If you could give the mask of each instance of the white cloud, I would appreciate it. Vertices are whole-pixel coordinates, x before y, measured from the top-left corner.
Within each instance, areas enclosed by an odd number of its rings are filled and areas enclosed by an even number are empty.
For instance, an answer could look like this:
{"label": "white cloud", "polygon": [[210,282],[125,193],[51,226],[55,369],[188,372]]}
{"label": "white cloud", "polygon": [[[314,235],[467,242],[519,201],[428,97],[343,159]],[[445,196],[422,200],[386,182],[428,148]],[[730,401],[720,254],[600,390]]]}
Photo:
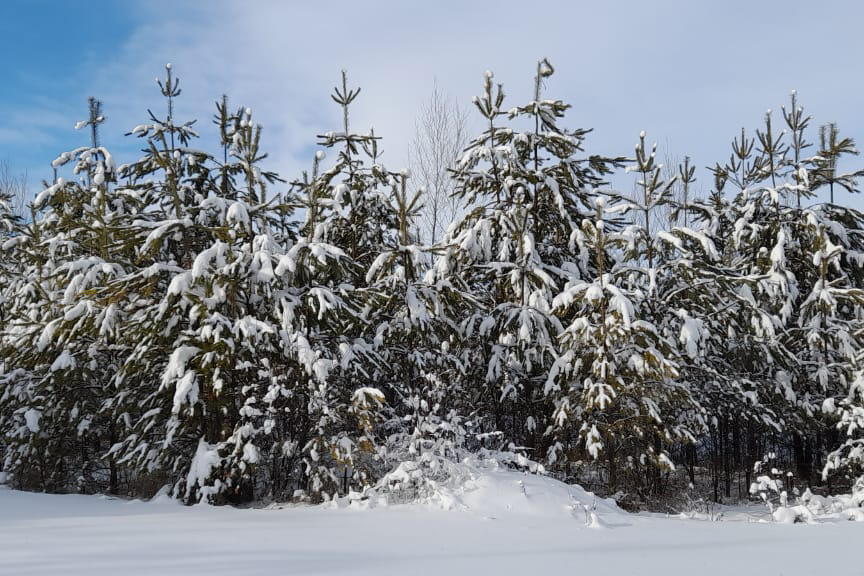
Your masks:
{"label": "white cloud", "polygon": [[[325,2],[171,2],[161,1],[135,4],[138,27],[117,53],[105,55],[88,88],[105,102],[107,114],[128,129],[145,118],[147,107],[158,111],[162,105],[153,80],[171,60],[185,90],[178,104],[179,116],[199,118],[199,127],[207,133],[214,101],[227,92],[234,103],[252,107],[265,129],[265,145],[283,176],[295,177],[310,161],[316,134],[339,127],[339,112],[328,96],[344,67],[351,83],[364,88],[351,117],[356,130],[374,128],[384,139],[385,162],[394,170],[405,164],[416,114],[436,82],[465,105],[480,89],[483,70],[492,69],[508,94],[508,106],[529,99],[535,60],[548,55],[559,71],[549,84],[549,94],[574,104],[569,125],[596,128],[587,145],[593,153],[628,154],[641,128],[661,144],[668,142],[676,155],[690,154],[700,167],[728,157],[728,143],[740,127],[757,128],[765,107],[779,108],[794,85],[817,123],[838,119],[842,131],[864,142],[856,91],[848,89],[846,78],[857,72],[855,19],[778,2],[755,5],[741,1],[711,4],[684,1],[607,3],[585,2]],[[829,59],[817,47],[835,45],[837,54]],[[702,185],[710,187],[708,175],[702,172]]]}

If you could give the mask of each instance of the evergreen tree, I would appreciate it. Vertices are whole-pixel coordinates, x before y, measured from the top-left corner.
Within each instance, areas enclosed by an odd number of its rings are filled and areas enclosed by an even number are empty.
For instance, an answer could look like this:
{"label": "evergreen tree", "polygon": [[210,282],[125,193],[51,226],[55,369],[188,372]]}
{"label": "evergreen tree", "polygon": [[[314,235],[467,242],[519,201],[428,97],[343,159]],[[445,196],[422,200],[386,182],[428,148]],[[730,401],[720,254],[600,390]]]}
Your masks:
{"label": "evergreen tree", "polygon": [[[699,274],[691,265],[684,240],[691,237],[700,240],[700,250],[712,258],[714,248],[707,239],[686,228],[675,229],[675,234],[652,230],[653,210],[670,202],[671,181],[662,180],[661,167],[655,163],[655,150],[647,151],[644,132],[636,149],[635,171],[640,175],[636,199],[619,197],[609,212],[625,214],[635,213],[634,222],[618,232],[607,232],[602,210],[604,203],[598,199],[597,221],[584,229],[600,267],[594,279],[571,281],[555,302],[559,313],[574,315],[561,337],[564,352],[550,373],[549,384],[569,392],[556,409],[557,426],[581,421],[580,434],[589,455],[596,459],[605,455],[610,489],[615,489],[621,459],[630,467],[645,467],[654,473],[648,475],[648,490],[661,491],[660,471],[673,468],[667,447],[679,442],[692,441],[701,424],[701,408],[694,402],[689,383],[679,378],[683,358],[697,359],[702,355],[706,331],[694,293],[688,290]],[[679,340],[684,345],[683,355],[675,345]]]}
{"label": "evergreen tree", "polygon": [[34,200],[28,222],[11,213],[8,194],[0,190],[0,438],[4,472],[16,488],[146,495],[166,484],[184,502],[236,503],[265,498],[321,501],[370,487],[397,497],[435,496],[441,483],[463,479],[461,460],[486,447],[527,450],[565,476],[606,468],[605,490],[654,497],[686,477],[671,462],[684,462],[693,485],[708,468],[716,500],[732,496],[736,473],[747,479],[768,452],[801,483],[851,481],[864,486],[862,343],[864,327],[864,213],[840,204],[833,188],[856,192],[861,171],[840,173],[855,144],[830,124],[820,129],[818,153],[808,142],[811,121],[793,94],[778,131],[770,113],[752,138],[743,129],[727,162],[712,167],[714,183],[708,198],[693,198],[695,171],[688,157],[677,170],[662,167],[642,134],[630,170],[639,175],[632,198],[599,189],[608,173],[626,161],[584,154],[587,131],[560,128],[568,104],[542,97],[553,67],[544,59],[537,66],[532,101],[508,111],[490,73],[476,105],[487,125],[451,173],[457,201],[469,207],[435,247],[421,247],[416,230],[423,195],[411,190],[409,176],[383,167],[380,137],[353,132],[349,113],[360,92],[343,79],[332,95],[342,114],[341,128],[318,137],[334,161],[325,167],[323,150],[316,153],[311,170],[281,191],[279,176],[266,170],[261,129],[247,108],[217,102],[215,152],[195,149],[193,123],[174,120],[179,84],[170,67],[159,84],[167,110],[130,131],[145,145],[141,159],[118,168],[99,138],[104,119],[98,100],[90,100],[89,143],[54,160],[55,178]]}
{"label": "evergreen tree", "polygon": [[[173,484],[175,495],[191,500],[201,497],[197,490],[210,473],[203,461],[209,446],[214,446],[232,431],[232,418],[236,418],[233,387],[221,395],[220,353],[226,353],[233,317],[220,314],[234,292],[213,279],[214,271],[229,266],[231,235],[247,228],[250,209],[244,202],[230,202],[219,195],[212,155],[188,146],[197,133],[192,128],[193,122],[177,123],[174,117],[174,99],[180,95],[179,83],[168,64],[165,81],[158,82],[166,104],[166,115],[162,120],[150,112],[150,123],[137,126],[129,133],[145,140],[144,157],[122,168],[121,173],[128,181],[127,188],[137,194],[147,208],[129,231],[138,239],[137,270],[114,288],[119,294],[128,294],[125,338],[131,348],[119,373],[119,384],[111,405],[118,418],[129,423],[124,439],[111,450],[141,474],[154,474]],[[238,129],[233,135],[242,140],[243,131]]]}
{"label": "evergreen tree", "polygon": [[14,410],[24,418],[24,426],[18,428],[15,439],[20,456],[36,457],[44,468],[38,481],[43,489],[65,489],[118,491],[118,470],[113,458],[102,459],[117,437],[117,427],[111,413],[104,410],[105,397],[113,393],[117,369],[125,350],[117,340],[122,312],[105,292],[105,287],[123,278],[131,266],[134,252],[124,233],[138,209],[137,201],[115,185],[115,165],[109,152],[99,144],[99,126],[103,121],[100,103],[91,97],[89,119],[78,123],[77,128],[90,127],[91,145],[60,155],[54,163],[55,169],[74,161],[74,173],[80,180],[67,182],[60,178],[37,197],[33,206],[41,212],[22,241],[28,246],[20,253],[29,265],[15,301],[15,318],[10,324],[6,342],[11,345],[10,360],[22,372],[11,376],[9,391],[26,404]]}
{"label": "evergreen tree", "polygon": [[407,172],[392,180],[392,208],[398,214],[399,230],[398,245],[381,253],[367,273],[368,292],[373,310],[374,342],[380,361],[372,375],[372,381],[380,383],[389,408],[384,428],[388,435],[385,458],[398,466],[384,478],[388,489],[427,497],[438,483],[448,478],[452,464],[459,460],[464,447],[463,415],[470,409],[464,405],[464,368],[456,355],[459,325],[456,314],[467,297],[454,288],[446,279],[424,278],[428,251],[417,244],[419,239],[413,234],[415,219],[422,210],[420,190],[410,194],[407,187]]}
{"label": "evergreen tree", "polygon": [[[445,239],[448,251],[436,264],[437,277],[450,279],[452,284],[473,295],[480,307],[467,310],[462,327],[465,365],[475,367],[469,377],[482,400],[488,420],[485,431],[502,431],[516,446],[524,446],[544,455],[547,442],[546,432],[557,390],[545,388],[546,375],[557,354],[557,338],[562,325],[551,309],[551,302],[564,280],[588,276],[592,267],[590,253],[585,250],[581,224],[590,206],[591,193],[616,162],[595,156],[579,157],[588,130],[567,130],[557,127],[569,106],[560,100],[541,99],[543,84],[553,73],[553,67],[545,60],[538,63],[532,103],[503,112],[504,95],[500,85],[494,89],[491,72],[486,75],[483,97],[475,98],[476,106],[489,125],[482,135],[473,140],[455,171],[456,195],[472,208],[461,221],[452,226]],[[531,128],[524,132],[497,125],[503,116],[514,122],[527,121]]]}
{"label": "evergreen tree", "polygon": [[[813,456],[831,423],[827,421],[821,407],[826,399],[838,397],[846,392],[845,379],[835,372],[833,379],[827,374],[835,369],[845,373],[846,369],[827,359],[825,348],[811,343],[837,337],[835,314],[853,313],[856,307],[845,306],[835,309],[824,299],[828,284],[857,288],[861,273],[855,256],[846,256],[860,252],[860,219],[855,212],[831,204],[806,206],[818,188],[835,182],[837,156],[854,151],[851,142],[829,144],[830,138],[823,137],[823,156],[806,157],[804,152],[810,145],[805,138],[810,116],[805,116],[793,91],[790,108],[782,111],[787,130],[779,135],[774,135],[769,112],[763,129],[758,131],[758,156],[749,171],[740,160],[741,191],[735,201],[734,248],[749,274],[760,277],[752,296],[765,314],[762,321],[754,324],[754,334],[771,342],[770,364],[765,362],[764,347],[753,361],[754,368],[762,372],[762,397],[772,396],[777,428],[789,431],[798,475],[805,482],[812,482],[812,468],[819,464]],[[822,265],[831,252],[830,245],[841,249],[829,259],[834,263],[825,270]],[[854,188],[854,175],[845,175],[843,181]],[[736,167],[727,165],[723,174],[733,174]]]}
{"label": "evergreen tree", "polygon": [[326,497],[345,490],[349,479],[354,485],[367,486],[378,477],[382,451],[373,429],[380,420],[386,398],[375,375],[382,360],[375,348],[370,327],[375,325],[376,315],[381,313],[376,291],[368,287],[372,278],[367,272],[382,252],[397,246],[399,234],[397,214],[390,202],[391,183],[395,177],[380,164],[378,142],[374,132],[360,134],[350,131],[349,108],[360,93],[360,88],[348,88],[347,75],[343,70],[341,86],[335,88],[332,98],[341,108],[343,124],[341,132],[330,132],[320,137],[320,146],[337,150],[335,166],[319,174],[317,157],[311,180],[301,183],[307,215],[303,228],[304,251],[310,249],[311,255],[298,255],[304,263],[328,253],[336,258],[301,276],[303,297],[309,309],[307,320],[322,357],[330,359],[331,367],[326,374],[316,374],[309,381],[307,408],[310,420],[309,441],[301,448],[313,498]]}
{"label": "evergreen tree", "polygon": [[[8,290],[14,282],[17,275],[14,252],[16,244],[20,241],[23,223],[21,217],[13,211],[12,206],[14,190],[0,185],[0,286],[4,287],[0,291],[0,327],[4,324],[7,318],[6,306],[11,295]],[[0,365],[5,366],[0,359]]]}
{"label": "evergreen tree", "polygon": [[[733,143],[732,167],[714,167],[714,188],[707,199],[692,203],[686,208],[691,214],[692,230],[670,230],[684,248],[675,249],[686,258],[679,262],[672,277],[679,279],[679,286],[672,289],[676,297],[670,304],[683,307],[676,313],[681,321],[679,348],[682,380],[689,382],[694,399],[705,413],[705,435],[699,445],[691,444],[686,447],[685,456],[691,483],[696,484],[695,467],[699,450],[709,455],[715,500],[721,498],[721,478],[726,496],[731,496],[731,465],[743,468],[746,475],[745,486],[750,484],[751,462],[761,457],[754,443],[758,434],[779,429],[774,390],[766,389],[765,381],[773,379],[773,357],[777,355],[772,318],[760,308],[754,296],[762,277],[750,274],[749,264],[737,254],[732,240],[736,216],[734,206],[724,193],[728,182],[742,182],[747,170],[739,171],[742,165],[752,166],[749,161],[753,143],[743,132],[741,138]],[[731,444],[732,450],[723,450]]]}

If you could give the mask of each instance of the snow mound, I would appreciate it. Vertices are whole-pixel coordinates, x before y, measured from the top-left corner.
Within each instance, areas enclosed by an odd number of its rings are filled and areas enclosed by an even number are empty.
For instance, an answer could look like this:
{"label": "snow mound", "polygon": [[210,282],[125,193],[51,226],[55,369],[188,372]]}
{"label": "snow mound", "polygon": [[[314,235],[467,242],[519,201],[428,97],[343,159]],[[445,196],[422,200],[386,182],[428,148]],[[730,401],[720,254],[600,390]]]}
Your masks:
{"label": "snow mound", "polygon": [[775,522],[785,524],[804,523],[802,522],[811,523],[815,521],[815,516],[810,509],[803,505],[788,507],[779,507],[772,512],[772,516]]}
{"label": "snow mound", "polygon": [[812,494],[808,488],[799,499],[800,503],[795,509],[804,508],[810,515],[804,519],[809,521],[814,518],[827,519],[846,519],[856,521],[864,521],[864,491],[854,491],[850,494],[824,496]]}
{"label": "snow mound", "polygon": [[[600,515],[626,515],[613,500],[600,498],[577,485],[569,485],[542,474],[542,467],[533,467],[537,473],[513,468],[515,462],[480,456],[471,456],[458,463],[449,462],[441,466],[447,470],[435,478],[421,474],[420,470],[404,462],[369,493],[370,500],[383,499],[386,504],[411,503],[447,510],[463,510],[488,518],[496,518],[508,516],[539,517],[572,517],[588,522]],[[404,499],[405,487],[409,480],[414,480],[413,498]],[[397,484],[401,491],[391,490]],[[601,523],[598,519],[595,523],[599,528]]]}
{"label": "snow mound", "polygon": [[455,499],[466,509],[485,516],[496,517],[508,515],[537,516],[549,517],[560,516],[574,516],[580,519],[595,511],[604,514],[624,514],[613,501],[598,498],[578,485],[569,485],[549,477],[502,468],[489,468],[477,470],[478,473],[458,490]]}

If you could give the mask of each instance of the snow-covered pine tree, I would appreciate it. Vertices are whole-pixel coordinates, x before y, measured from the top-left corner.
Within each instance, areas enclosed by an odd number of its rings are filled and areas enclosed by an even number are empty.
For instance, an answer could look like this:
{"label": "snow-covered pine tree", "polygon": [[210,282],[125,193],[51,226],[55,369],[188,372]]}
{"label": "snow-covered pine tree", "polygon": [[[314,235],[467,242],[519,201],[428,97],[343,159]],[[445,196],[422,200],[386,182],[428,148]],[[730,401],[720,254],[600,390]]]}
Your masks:
{"label": "snow-covered pine tree", "polygon": [[0,185],[0,233],[5,240],[16,234],[21,224],[21,216],[17,214],[13,211],[12,205],[14,201],[14,194],[18,193],[17,191],[7,187],[4,185]]}
{"label": "snow-covered pine tree", "polygon": [[[700,399],[708,411],[708,435],[703,445],[710,456],[715,501],[720,499],[722,492],[732,497],[732,467],[746,474],[745,488],[750,481],[752,465],[766,450],[773,449],[771,441],[787,425],[789,388],[782,383],[792,360],[781,339],[797,296],[797,283],[780,252],[773,250],[779,240],[785,246],[789,231],[780,223],[789,200],[796,204],[800,189],[786,179],[789,169],[789,145],[784,141],[785,132],[775,136],[770,110],[766,115],[764,128],[756,131],[756,138],[748,138],[744,129],[732,144],[732,153],[727,163],[713,167],[717,195],[734,186],[732,199],[725,212],[732,226],[726,228],[723,253],[726,262],[744,281],[735,289],[736,299],[717,303],[719,318],[729,320],[730,329],[723,352],[715,358],[717,367],[726,377],[716,380],[720,387],[711,386],[700,390]],[[796,157],[800,165],[805,142],[798,129]],[[799,114],[791,121],[800,123],[802,119]]]}
{"label": "snow-covered pine tree", "polygon": [[626,270],[616,265],[609,257],[611,250],[626,248],[627,239],[623,234],[607,233],[604,218],[604,198],[597,197],[597,218],[582,222],[587,248],[594,252],[597,268],[595,278],[570,281],[553,302],[556,311],[572,319],[561,335],[561,354],[549,372],[548,387],[556,387],[565,392],[556,404],[554,421],[557,428],[565,431],[577,425],[585,452],[594,459],[606,458],[609,490],[614,490],[618,482],[619,458],[627,455],[658,462],[669,462],[664,451],[654,452],[653,434],[662,434],[671,439],[677,425],[664,411],[669,403],[687,399],[686,392],[664,384],[677,376],[673,348],[653,324],[640,318],[637,307],[644,296],[638,289],[630,288]]}
{"label": "snow-covered pine tree", "polygon": [[826,185],[829,189],[829,203],[812,206],[808,219],[811,229],[813,265],[818,269],[818,277],[810,293],[802,304],[799,325],[809,349],[809,377],[816,382],[822,395],[822,414],[817,420],[830,427],[834,418],[840,418],[835,427],[845,438],[836,439],[832,430],[817,429],[817,434],[827,436],[828,449],[834,448],[827,458],[822,471],[822,478],[832,481],[838,473],[850,474],[858,491],[864,491],[864,443],[861,432],[864,421],[864,392],[861,349],[864,345],[864,267],[864,215],[858,210],[834,203],[835,184],[848,192],[859,192],[857,179],[864,174],[861,170],[838,174],[837,165],[846,155],[858,155],[852,138],[839,138],[837,127],[833,123],[820,127],[820,147],[812,180],[813,192]]}
{"label": "snow-covered pine tree", "polygon": [[[229,290],[212,280],[213,269],[229,266],[228,253],[237,230],[247,226],[250,210],[245,203],[230,202],[219,195],[219,184],[213,174],[218,168],[211,155],[188,146],[197,135],[190,122],[178,123],[174,116],[174,99],[182,92],[169,63],[164,81],[158,81],[168,111],[162,120],[150,112],[150,122],[137,126],[129,133],[145,140],[144,157],[121,168],[121,175],[128,180],[127,187],[148,207],[132,225],[129,232],[139,239],[138,269],[115,287],[116,292],[128,295],[127,326],[123,334],[131,349],[120,371],[117,393],[111,404],[118,418],[129,424],[123,439],[111,451],[144,477],[151,474],[157,482],[171,482],[175,495],[191,500],[199,497],[199,477],[206,477],[203,460],[196,460],[203,446],[215,445],[231,432],[237,409],[232,388],[220,395],[219,362],[208,363],[207,353],[218,356],[229,344],[233,318],[221,316],[216,309],[227,301]],[[209,347],[189,344],[197,339],[208,340]],[[237,225],[229,227],[229,211]],[[191,471],[193,460],[202,465]],[[243,137],[239,129],[232,136]],[[201,364],[207,368],[199,375]]]}
{"label": "snow-covered pine tree", "polygon": [[[807,289],[797,305],[795,323],[787,327],[784,343],[794,354],[796,361],[793,384],[795,392],[794,446],[798,477],[809,483],[816,480],[813,476],[814,468],[821,463],[812,454],[830,447],[819,444],[837,442],[833,433],[836,415],[835,403],[845,398],[847,405],[852,397],[854,374],[860,367],[859,352],[864,334],[862,315],[864,285],[861,281],[863,224],[862,213],[823,203],[803,210],[798,221],[798,234],[804,254],[808,259],[807,268],[798,273]],[[843,213],[843,224],[854,224],[849,229],[833,218]]]}
{"label": "snow-covered pine tree", "polygon": [[[99,142],[99,126],[103,121],[100,103],[91,97],[89,119],[78,123],[77,128],[90,127],[91,144],[60,155],[54,163],[55,170],[73,161],[77,180],[67,181],[59,178],[36,198],[33,206],[40,211],[33,224],[34,234],[28,236],[31,267],[27,281],[19,286],[17,318],[10,327],[18,339],[15,366],[30,373],[19,382],[31,382],[30,393],[40,406],[30,406],[27,427],[31,435],[18,437],[42,451],[54,473],[62,476],[48,489],[119,492],[118,468],[112,457],[104,457],[117,438],[117,427],[110,410],[105,410],[104,401],[114,393],[116,371],[126,352],[118,338],[122,324],[122,310],[104,287],[122,279],[134,265],[134,247],[124,233],[140,208],[136,198],[115,185],[115,167],[111,155]],[[34,305],[42,305],[43,311],[34,311]]]}
{"label": "snow-covered pine tree", "polygon": [[0,434],[5,449],[3,467],[12,485],[22,488],[62,491],[66,488],[65,469],[56,467],[42,448],[44,444],[39,435],[42,411],[47,403],[37,391],[37,384],[47,370],[45,366],[32,366],[28,358],[21,358],[32,350],[19,347],[21,341],[38,340],[40,329],[50,323],[54,311],[50,303],[58,291],[50,278],[54,265],[48,258],[42,239],[42,231],[49,232],[38,218],[34,218],[22,229],[15,246],[14,256],[18,262],[19,274],[11,277],[12,282],[4,288],[4,320],[0,337],[0,353],[5,367],[0,380]]}
{"label": "snow-covered pine tree", "polygon": [[[618,202],[608,209],[611,214],[630,215],[633,221],[619,232],[607,231],[599,203],[597,221],[589,230],[595,257],[605,264],[594,280],[571,281],[555,302],[559,313],[575,313],[562,336],[562,355],[551,372],[549,383],[569,392],[555,412],[559,425],[570,420],[581,423],[581,432],[587,452],[595,459],[604,454],[610,484],[616,484],[621,461],[637,470],[644,468],[652,474],[637,473],[648,491],[661,491],[661,471],[672,467],[668,448],[692,440],[702,423],[701,410],[693,398],[690,383],[680,378],[679,367],[684,357],[699,359],[708,333],[701,319],[705,305],[694,285],[706,285],[715,279],[692,264],[694,250],[707,259],[716,258],[716,250],[708,238],[689,228],[676,228],[674,233],[652,229],[654,210],[671,202],[672,180],[663,180],[661,167],[655,161],[655,149],[647,150],[644,132],[637,147],[634,168],[640,178],[633,198],[614,195]],[[599,352],[589,350],[594,346],[599,346]],[[681,342],[683,353],[675,344]]]}
{"label": "snow-covered pine tree", "polygon": [[272,434],[274,444],[270,451],[273,496],[280,498],[308,497],[314,499],[327,498],[339,491],[346,469],[331,450],[332,436],[344,429],[342,425],[350,400],[339,394],[331,374],[340,368],[343,355],[347,363],[352,362],[351,347],[341,340],[342,330],[350,327],[350,318],[359,315],[353,300],[353,286],[343,280],[358,274],[352,260],[343,250],[328,243],[323,236],[329,214],[334,186],[331,181],[339,172],[338,166],[322,173],[319,167],[325,153],[318,151],[315,156],[312,170],[291,186],[296,202],[306,212],[295,242],[287,245],[274,270],[283,287],[275,296],[282,355],[274,366],[274,379],[263,398],[265,434]]}
{"label": "snow-covered pine tree", "polygon": [[[830,282],[856,289],[861,276],[860,255],[860,214],[832,204],[805,205],[814,197],[817,187],[839,182],[834,156],[850,153],[853,149],[850,141],[841,146],[835,140],[833,151],[822,148],[821,155],[806,157],[806,130],[810,121],[797,102],[797,96],[793,91],[790,108],[782,108],[786,129],[779,136],[773,133],[770,111],[766,116],[765,127],[758,131],[758,158],[733,204],[736,213],[733,240],[735,250],[749,274],[761,277],[753,294],[757,305],[771,318],[754,324],[753,331],[758,337],[773,341],[770,365],[757,356],[755,363],[763,372],[762,398],[774,397],[772,408],[787,435],[778,441],[791,444],[799,479],[808,483],[813,480],[814,454],[822,450],[817,444],[824,441],[827,424],[821,407],[826,399],[838,397],[848,392],[842,380],[820,378],[824,353],[807,343],[825,337],[815,335],[826,328],[827,319],[811,297],[813,293],[826,294],[823,273],[819,264],[826,256],[821,247],[833,245],[841,249],[830,269]],[[843,182],[854,187],[854,174],[844,175]],[[733,174],[734,168],[728,165],[724,173]],[[831,148],[829,135],[823,143]]]}
{"label": "snow-covered pine tree", "polygon": [[[676,273],[667,277],[670,306],[680,321],[679,360],[681,379],[690,384],[691,394],[704,413],[707,433],[699,443],[686,446],[683,459],[687,466],[691,483],[696,485],[695,466],[700,452],[710,457],[715,502],[721,498],[721,483],[726,496],[731,496],[731,464],[746,473],[745,487],[750,485],[751,463],[763,454],[756,449],[755,438],[762,429],[779,430],[780,426],[772,409],[774,394],[765,395],[764,378],[774,377],[771,367],[776,352],[772,329],[766,339],[762,325],[773,326],[772,319],[761,310],[753,296],[761,276],[748,274],[749,265],[736,254],[732,240],[735,212],[724,192],[729,181],[740,182],[747,180],[747,170],[752,168],[751,156],[753,143],[744,133],[733,143],[732,168],[720,166],[714,167],[714,187],[707,198],[692,202],[686,207],[693,230],[674,228],[668,232],[673,238],[664,255],[681,259],[670,266]],[[733,445],[731,459],[717,447]]]}
{"label": "snow-covered pine tree", "polygon": [[307,215],[299,241],[294,250],[294,261],[308,269],[294,272],[298,277],[294,284],[306,309],[304,321],[322,365],[329,363],[326,370],[312,371],[308,376],[309,440],[301,447],[309,481],[308,492],[314,498],[329,497],[352,486],[368,486],[380,473],[381,448],[376,441],[372,428],[379,422],[386,398],[374,376],[381,362],[374,347],[372,330],[377,312],[376,291],[369,288],[367,272],[381,253],[398,246],[399,228],[398,216],[389,199],[391,184],[396,175],[390,173],[380,164],[379,139],[373,132],[362,134],[350,131],[350,107],[360,92],[360,88],[348,88],[347,75],[343,70],[341,85],[335,88],[332,98],[341,108],[343,125],[339,132],[329,132],[319,137],[319,143],[323,148],[337,151],[335,166],[320,172],[323,153],[317,154],[312,176],[299,184]]}
{"label": "snow-covered pine tree", "polygon": [[864,372],[860,368],[860,357],[849,385],[848,395],[836,405],[836,412],[841,417],[837,427],[845,437],[842,443],[827,456],[826,463],[822,471],[823,480],[837,479],[838,475],[843,474],[840,478],[840,484],[850,484],[854,493],[860,499],[864,498],[864,432],[864,376]]}
{"label": "snow-covered pine tree", "polygon": [[[15,246],[20,240],[23,222],[21,216],[13,211],[12,204],[16,191],[0,183],[0,288],[0,328],[1,329],[6,320],[6,303],[9,297],[8,290],[14,283],[20,272],[16,265],[14,253]],[[0,358],[0,366],[6,366]]]}
{"label": "snow-covered pine tree", "polygon": [[814,221],[817,230],[814,234],[813,263],[817,268],[819,276],[810,293],[801,304],[797,331],[806,342],[808,349],[805,366],[809,380],[817,384],[822,394],[826,395],[821,405],[825,412],[832,412],[836,395],[846,395],[854,372],[858,367],[858,356],[861,349],[864,325],[860,317],[864,294],[861,288],[856,287],[843,275],[840,261],[843,247],[833,244],[823,225]]}
{"label": "snow-covered pine tree", "polygon": [[[795,393],[790,384],[789,368],[795,364],[791,353],[782,345],[786,327],[791,322],[799,292],[798,280],[790,267],[788,250],[795,237],[788,219],[791,215],[788,205],[789,196],[795,204],[800,190],[790,186],[785,177],[789,171],[788,154],[790,149],[784,139],[785,132],[775,135],[771,112],[767,111],[763,128],[756,131],[756,141],[746,139],[743,129],[741,139],[733,143],[733,157],[722,171],[739,189],[732,203],[734,225],[731,237],[734,252],[744,274],[759,278],[749,296],[763,314],[753,321],[749,331],[735,342],[732,348],[739,365],[750,373],[749,377],[756,385],[754,393],[775,417],[770,419],[770,425],[747,433],[759,435],[748,440],[748,447],[757,442],[765,449],[773,435],[786,428],[790,418],[789,403],[795,401]],[[722,418],[714,430],[717,440],[712,448],[717,459],[717,447],[727,440]],[[799,139],[799,160],[802,147]],[[747,454],[751,459],[758,454]]]}
{"label": "snow-covered pine tree", "polygon": [[452,465],[460,459],[464,443],[463,415],[470,409],[464,405],[464,371],[457,356],[458,312],[466,295],[459,292],[446,279],[424,278],[429,249],[419,246],[414,219],[421,213],[422,192],[409,193],[407,185],[408,173],[403,173],[392,181],[392,207],[398,215],[399,229],[398,245],[381,253],[367,273],[369,304],[373,307],[374,345],[380,360],[372,376],[387,400],[389,417],[384,426],[387,437],[385,458],[389,467],[396,463],[396,469],[384,476],[382,488],[410,498],[429,497],[439,483],[447,480],[452,471]]}
{"label": "snow-covered pine tree", "polygon": [[319,145],[327,149],[337,149],[337,164],[329,171],[331,180],[335,185],[330,196],[330,208],[318,231],[328,242],[343,249],[358,265],[356,286],[360,286],[370,265],[377,257],[382,248],[395,246],[398,224],[396,215],[388,200],[390,175],[380,163],[379,139],[372,130],[367,134],[351,132],[349,113],[351,105],[361,92],[360,88],[348,88],[347,75],[343,70],[341,87],[336,87],[331,97],[341,108],[343,124],[339,132],[331,131],[319,137]]}
{"label": "snow-covered pine tree", "polygon": [[[191,268],[173,278],[161,307],[186,316],[188,320],[176,334],[171,356],[162,378],[162,385],[174,390],[171,426],[184,435],[198,434],[198,443],[186,477],[180,479],[177,495],[190,502],[205,497],[213,502],[249,500],[255,496],[256,483],[266,490],[271,488],[265,480],[273,474],[256,475],[258,465],[266,465],[265,457],[272,446],[271,438],[260,438],[266,426],[261,405],[275,377],[273,363],[281,357],[282,344],[274,302],[281,285],[274,270],[284,250],[271,234],[271,211],[266,199],[266,187],[279,179],[275,174],[261,170],[259,163],[267,156],[259,151],[261,127],[253,123],[251,109],[239,110],[228,153],[229,165],[214,166],[213,171],[226,178],[212,179],[213,189],[200,191],[202,198],[196,210],[196,222],[212,234],[211,244],[197,254]],[[225,132],[220,113],[220,131]]]}
{"label": "snow-covered pine tree", "polygon": [[[22,284],[27,268],[18,245],[24,245],[27,239],[25,234],[26,228],[19,215],[15,214],[12,208],[13,190],[4,183],[0,185],[0,470],[6,470],[6,437],[16,424],[13,424],[17,419],[14,413],[18,406],[18,394],[12,396],[11,391],[12,380],[5,375],[14,368],[9,364],[9,357],[15,353],[15,347],[7,345],[8,324],[11,320],[13,305],[18,287]],[[20,421],[16,428],[20,429]]]}
{"label": "snow-covered pine tree", "polygon": [[[468,376],[474,398],[479,401],[487,420],[478,432],[503,432],[510,443],[533,450],[536,457],[545,458],[552,405],[559,401],[559,389],[544,387],[548,371],[557,355],[557,338],[562,325],[551,309],[552,299],[565,280],[587,278],[593,268],[591,253],[585,249],[581,223],[591,209],[590,196],[616,161],[594,156],[583,156],[583,144],[589,130],[567,130],[557,126],[569,106],[560,100],[541,99],[543,86],[554,70],[546,59],[539,62],[534,82],[534,99],[524,106],[502,111],[504,96],[501,86],[494,87],[491,72],[485,75],[484,94],[473,101],[489,127],[473,140],[454,172],[457,194],[470,208],[462,220],[451,226],[444,240],[447,251],[436,263],[436,274],[473,295],[481,306],[466,309],[462,326],[463,363],[473,368]],[[525,132],[498,124],[505,116],[516,125],[527,124]],[[547,455],[552,462],[559,456],[555,450]]]}

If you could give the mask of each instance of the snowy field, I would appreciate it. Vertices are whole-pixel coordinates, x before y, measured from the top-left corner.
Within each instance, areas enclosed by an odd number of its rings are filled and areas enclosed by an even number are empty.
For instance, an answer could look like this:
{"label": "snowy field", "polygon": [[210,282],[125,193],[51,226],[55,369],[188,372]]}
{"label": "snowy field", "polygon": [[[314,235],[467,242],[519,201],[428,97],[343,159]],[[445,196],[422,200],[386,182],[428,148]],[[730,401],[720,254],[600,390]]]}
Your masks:
{"label": "snowy field", "polygon": [[[450,503],[451,510],[419,505],[383,507],[334,506],[237,509],[205,506],[185,507],[164,499],[153,502],[125,501],[102,497],[22,493],[0,487],[0,575],[169,575],[338,574],[480,576],[560,574],[619,575],[851,575],[864,573],[864,522],[848,522],[848,515],[830,515],[812,524],[785,525],[758,521],[767,517],[758,506],[746,511],[727,510],[722,521],[626,514],[607,502],[597,501],[580,489],[540,477],[495,471],[475,477]],[[594,520],[581,504],[594,505]]]}

